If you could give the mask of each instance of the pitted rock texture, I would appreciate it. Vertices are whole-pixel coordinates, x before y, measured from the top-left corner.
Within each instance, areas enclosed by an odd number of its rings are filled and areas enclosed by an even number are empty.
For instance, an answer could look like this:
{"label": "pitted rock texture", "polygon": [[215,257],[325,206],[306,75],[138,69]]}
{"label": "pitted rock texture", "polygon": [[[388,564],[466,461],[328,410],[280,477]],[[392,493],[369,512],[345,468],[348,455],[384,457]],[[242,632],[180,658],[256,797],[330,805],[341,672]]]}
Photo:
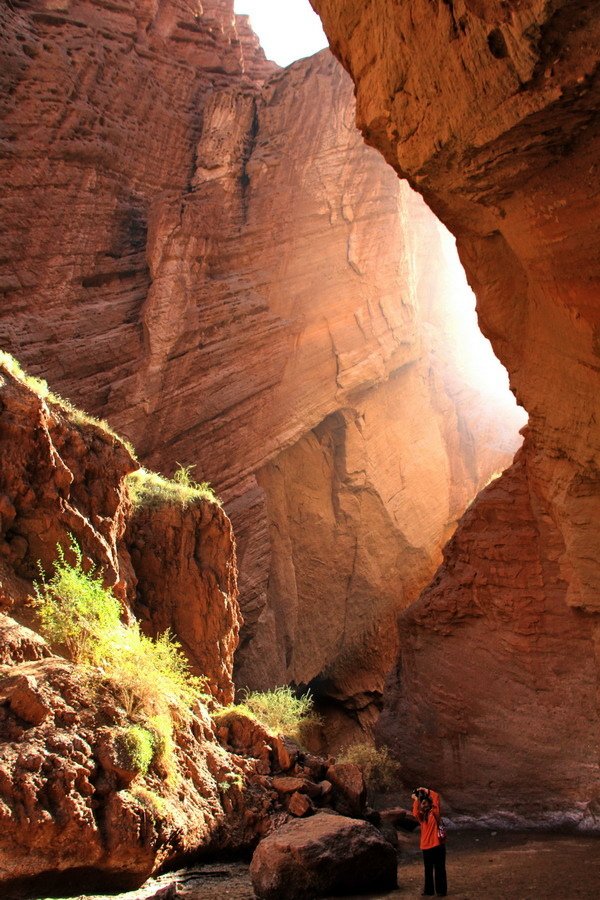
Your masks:
{"label": "pitted rock texture", "polygon": [[[365,137],[417,190],[456,236],[459,253],[476,294],[479,322],[509,372],[512,389],[528,412],[530,425],[519,477],[533,512],[523,512],[521,499],[501,516],[494,515],[502,480],[476,503],[486,527],[480,537],[471,579],[460,570],[475,527],[470,516],[449,550],[434,587],[424,595],[403,630],[405,643],[392,707],[411,717],[410,740],[428,731],[422,755],[428,779],[456,787],[466,744],[496,746],[500,775],[492,778],[487,764],[470,766],[468,773],[483,808],[497,807],[497,791],[519,805],[524,777],[512,761],[533,734],[546,734],[548,702],[535,701],[537,673],[546,672],[558,703],[552,714],[552,733],[566,738],[531,744],[531,758],[548,792],[548,810],[582,820],[597,801],[598,712],[590,706],[590,665],[597,671],[598,600],[600,583],[600,535],[597,525],[600,508],[600,425],[597,414],[599,317],[595,286],[600,273],[597,203],[600,10],[595,2],[425,2],[313,0],[336,54],[354,78],[357,92],[357,121]],[[404,683],[404,665],[430,671],[448,651],[452,689],[436,688],[425,696],[410,674]],[[534,646],[524,632],[528,603],[536,612],[540,636]],[[480,609],[482,582],[490,587],[483,621],[472,622],[473,609]],[[568,700],[552,673],[566,665],[571,689]],[[582,645],[589,651],[577,673],[564,661],[570,651],[576,658]],[[497,716],[489,699],[494,675],[505,714]],[[524,597],[522,577],[537,559],[535,577]],[[586,765],[580,765],[582,745],[569,736],[586,732]],[[452,635],[442,637],[434,623],[448,616]],[[474,679],[471,659],[484,664],[485,677]],[[486,638],[499,652],[472,649],[475,632],[479,649]],[[563,647],[555,640],[557,621],[564,630]],[[524,708],[529,709],[526,738],[522,730]],[[543,797],[536,793],[536,815],[543,807]],[[502,626],[492,607],[502,604]],[[516,571],[510,558],[524,562]],[[487,635],[493,621],[499,632]],[[521,528],[522,515],[532,522]],[[463,655],[462,675],[456,662]]]}
{"label": "pitted rock texture", "polygon": [[[233,537],[229,520],[216,503],[197,499],[184,509],[172,502],[133,512],[124,478],[138,465],[121,440],[52,398],[40,396],[13,365],[0,365],[0,495],[2,499],[0,595],[0,890],[40,896],[39,891],[73,888],[78,872],[88,886],[137,886],[162,863],[186,853],[248,846],[269,827],[274,808],[272,792],[260,781],[257,760],[243,758],[220,747],[206,704],[195,702],[188,718],[177,717],[170,775],[158,756],[144,779],[118,748],[118,734],[140,721],[101,669],[81,668],[55,654],[36,630],[40,624],[31,601],[39,562],[50,576],[59,544],[66,551],[73,537],[82,549],[85,565],[96,565],[122,602],[125,620],[146,612],[148,631],[170,630],[189,651],[190,659],[207,679],[205,692],[227,701],[233,696],[232,672],[239,617]],[[158,593],[164,601],[155,619],[152,615]]]}
{"label": "pitted rock texture", "polygon": [[15,606],[25,615],[24,601],[40,571],[50,573],[57,554],[57,544],[67,549],[71,534],[75,536],[85,557],[102,568],[106,580],[121,599],[126,597],[126,583],[132,576],[129,560],[122,543],[129,508],[124,477],[139,467],[125,445],[102,428],[94,425],[80,426],[62,406],[44,400],[0,363],[0,451],[2,462],[0,469],[0,605],[9,613]]}
{"label": "pitted rock texture", "polygon": [[95,566],[102,574],[105,583],[121,601],[125,618],[137,617],[152,635],[169,630],[182,644],[197,672],[208,677],[208,690],[226,703],[233,698],[233,654],[238,642],[239,616],[234,539],[230,522],[218,504],[198,499],[187,506],[159,501],[153,506],[132,507],[125,477],[139,466],[126,445],[99,424],[81,421],[76,411],[66,409],[51,399],[43,399],[7,367],[0,365],[0,495],[3,513],[0,522],[0,603],[3,640],[2,654],[6,663],[42,657],[39,641],[11,628],[12,617],[35,629],[39,625],[31,602],[34,580],[40,578],[40,568],[49,578],[60,546],[66,553],[73,537],[81,549],[86,566]]}
{"label": "pitted rock texture", "polygon": [[348,706],[364,728],[370,728],[397,644],[395,613],[415,597],[433,572],[458,515],[493,471],[507,466],[518,443],[515,406],[499,408],[447,344],[463,345],[466,333],[456,326],[444,288],[448,270],[440,229],[424,206],[362,140],[355,128],[351,83],[327,51],[282,72],[265,62],[245,19],[234,19],[231,0],[206,0],[197,11],[164,0],[152,7],[134,3],[117,11],[82,2],[56,12],[37,0],[26,8],[4,9],[7,93],[4,97],[10,152],[3,161],[6,184],[5,305],[0,313],[0,339],[74,401],[103,416],[133,441],[145,463],[170,473],[177,462],[194,465],[195,478],[209,480],[223,497],[237,536],[243,627],[238,663],[237,685],[263,688],[281,682],[307,683]]}
{"label": "pitted rock texture", "polygon": [[233,774],[241,783],[247,771],[251,780],[252,765],[222,749],[215,739],[214,728],[206,709],[198,703],[188,724],[178,729],[176,750],[177,786],[153,767],[142,781],[119,756],[116,744],[119,731],[130,724],[109,690],[92,691],[71,663],[55,657],[32,662],[25,662],[0,671],[0,823],[0,884],[4,895],[37,896],[50,890],[117,888],[138,887],[162,862],[186,853],[243,846],[251,843],[271,804],[263,788],[250,782],[244,793],[233,785],[224,797],[222,786]]}

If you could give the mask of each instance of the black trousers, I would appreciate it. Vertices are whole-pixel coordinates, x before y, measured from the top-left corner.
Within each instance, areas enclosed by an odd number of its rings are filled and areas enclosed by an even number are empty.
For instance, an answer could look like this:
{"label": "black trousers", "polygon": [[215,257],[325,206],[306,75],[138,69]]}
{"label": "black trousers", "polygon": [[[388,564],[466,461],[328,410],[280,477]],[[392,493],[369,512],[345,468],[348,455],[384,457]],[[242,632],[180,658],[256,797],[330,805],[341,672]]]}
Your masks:
{"label": "black trousers", "polygon": [[447,892],[447,882],[445,865],[446,853],[445,845],[444,844],[422,851],[423,856],[425,880],[423,894],[433,896],[434,892],[439,896],[446,896]]}

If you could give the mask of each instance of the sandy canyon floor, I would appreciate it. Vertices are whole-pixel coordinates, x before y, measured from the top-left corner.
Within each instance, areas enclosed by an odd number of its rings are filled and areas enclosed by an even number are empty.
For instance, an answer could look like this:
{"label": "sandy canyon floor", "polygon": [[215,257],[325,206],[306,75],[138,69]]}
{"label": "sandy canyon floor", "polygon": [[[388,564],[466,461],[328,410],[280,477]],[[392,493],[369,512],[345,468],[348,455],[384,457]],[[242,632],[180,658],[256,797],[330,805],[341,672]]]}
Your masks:
{"label": "sandy canyon floor", "polygon": [[[524,900],[528,898],[559,900],[600,897],[600,838],[567,834],[497,833],[472,831],[449,834],[448,863],[449,895],[459,900],[471,900],[484,897],[493,900]],[[169,900],[177,898],[184,900],[254,900],[248,866],[240,861],[209,864],[166,874],[148,883],[142,890],[113,896],[111,900]],[[401,852],[399,870],[399,888],[391,893],[372,895],[370,900],[420,896],[422,888],[422,866],[416,836],[400,835]],[[109,900],[108,895],[79,894],[79,900]]]}

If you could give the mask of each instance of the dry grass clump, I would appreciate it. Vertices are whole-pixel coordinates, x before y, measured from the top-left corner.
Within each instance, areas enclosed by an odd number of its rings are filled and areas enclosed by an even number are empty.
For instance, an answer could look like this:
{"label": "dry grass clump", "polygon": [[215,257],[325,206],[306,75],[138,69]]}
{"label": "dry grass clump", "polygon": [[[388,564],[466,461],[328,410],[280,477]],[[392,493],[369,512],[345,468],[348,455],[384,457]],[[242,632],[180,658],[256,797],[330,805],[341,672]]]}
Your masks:
{"label": "dry grass clump", "polygon": [[213,714],[213,718],[220,723],[225,723],[236,715],[244,715],[257,721],[274,734],[286,736],[301,742],[307,730],[321,723],[320,717],[314,712],[313,698],[309,692],[298,697],[289,686],[282,686],[269,691],[261,692],[256,691],[246,693],[241,703],[222,708]]}
{"label": "dry grass clump", "polygon": [[125,477],[130,499],[135,508],[157,506],[172,503],[185,507],[199,500],[206,500],[220,506],[221,502],[216,496],[209,483],[205,482],[197,483],[190,476],[191,467],[179,466],[171,480],[157,473],[141,468]]}
{"label": "dry grass clump", "polygon": [[337,759],[338,763],[351,763],[358,766],[362,771],[369,794],[384,793],[397,789],[399,781],[401,769],[400,763],[392,757],[388,748],[384,746],[378,748],[365,741],[354,744],[343,751]]}
{"label": "dry grass clump", "polygon": [[59,409],[71,423],[81,427],[87,425],[98,428],[125,447],[132,457],[136,459],[136,453],[132,444],[115,432],[107,422],[89,414],[77,407],[68,400],[51,391],[47,382],[43,379],[29,375],[25,372],[18,361],[10,354],[5,351],[0,350],[0,365],[4,366],[11,375],[25,385],[41,399],[51,406]]}

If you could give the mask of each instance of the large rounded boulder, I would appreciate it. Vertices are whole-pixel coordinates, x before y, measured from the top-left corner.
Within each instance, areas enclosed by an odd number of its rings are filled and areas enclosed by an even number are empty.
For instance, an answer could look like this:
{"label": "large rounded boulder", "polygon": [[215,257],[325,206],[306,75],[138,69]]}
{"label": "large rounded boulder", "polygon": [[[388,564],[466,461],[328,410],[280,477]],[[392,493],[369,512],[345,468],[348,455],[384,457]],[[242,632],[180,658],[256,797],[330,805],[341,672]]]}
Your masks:
{"label": "large rounded boulder", "polygon": [[291,822],[262,840],[254,854],[251,865],[251,874],[254,891],[260,900],[298,900],[337,894],[359,894],[393,889],[397,884],[397,854],[376,828],[364,821],[322,812],[309,818]]}

